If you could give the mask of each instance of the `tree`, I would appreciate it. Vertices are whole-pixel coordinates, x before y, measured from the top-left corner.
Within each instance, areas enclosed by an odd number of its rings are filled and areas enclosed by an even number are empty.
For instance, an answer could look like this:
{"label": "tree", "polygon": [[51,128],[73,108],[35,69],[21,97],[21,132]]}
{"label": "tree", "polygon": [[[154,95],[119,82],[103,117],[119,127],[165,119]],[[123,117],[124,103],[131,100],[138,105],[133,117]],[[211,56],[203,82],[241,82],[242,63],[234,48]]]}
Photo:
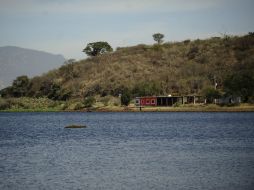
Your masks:
{"label": "tree", "polygon": [[227,76],[224,82],[224,86],[225,90],[227,93],[228,94],[236,96],[241,96],[243,102],[248,102],[249,98],[250,98],[254,96],[254,80],[253,73],[251,72],[240,72],[238,73]]}
{"label": "tree", "polygon": [[164,41],[162,40],[164,37],[164,35],[160,33],[157,33],[153,34],[153,39],[159,44],[160,44]]}
{"label": "tree", "polygon": [[50,99],[55,100],[59,100],[61,95],[61,89],[60,85],[59,85],[55,83],[51,83],[50,89],[48,95],[46,96]]}
{"label": "tree", "polygon": [[76,60],[74,59],[70,59],[66,61],[65,60],[63,67],[62,65],[59,69],[59,73],[62,77],[63,75],[64,80],[72,80],[77,77],[78,77],[78,73],[75,69],[75,65],[74,67]]}
{"label": "tree", "polygon": [[213,100],[221,97],[221,93],[217,90],[211,87],[209,87],[203,90],[203,94],[207,101],[207,103],[212,103],[215,101]]}
{"label": "tree", "polygon": [[89,96],[85,98],[84,101],[85,108],[91,108],[96,101],[96,99],[94,97],[90,96]]}
{"label": "tree", "polygon": [[128,106],[130,102],[131,98],[130,93],[128,90],[125,90],[121,96],[121,105],[123,105]]}
{"label": "tree", "polygon": [[113,50],[111,46],[106,42],[101,42],[101,41],[99,42],[89,43],[83,51],[85,53],[89,56],[95,56],[109,52],[112,52]]}
{"label": "tree", "polygon": [[5,88],[0,90],[0,97],[6,98],[13,97],[13,95],[12,86],[8,87]]}
{"label": "tree", "polygon": [[24,75],[25,76],[20,76],[16,78],[13,82],[12,87],[12,93],[14,97],[18,97],[25,96],[29,88],[30,82],[29,78],[28,77]]}
{"label": "tree", "polygon": [[137,83],[132,90],[132,94],[136,96],[149,96],[161,94],[162,90],[162,89],[158,82],[154,81],[144,81],[146,82]]}

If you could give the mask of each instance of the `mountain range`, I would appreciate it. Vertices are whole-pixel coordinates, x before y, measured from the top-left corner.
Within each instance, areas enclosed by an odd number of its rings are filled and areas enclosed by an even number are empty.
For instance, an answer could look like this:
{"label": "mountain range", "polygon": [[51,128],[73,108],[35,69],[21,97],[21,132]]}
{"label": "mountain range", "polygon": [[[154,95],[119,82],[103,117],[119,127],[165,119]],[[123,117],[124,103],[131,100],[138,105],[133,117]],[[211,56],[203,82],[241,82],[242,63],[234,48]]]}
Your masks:
{"label": "mountain range", "polygon": [[56,55],[46,52],[11,46],[0,47],[0,89],[5,87],[11,85],[12,81],[18,76],[23,75],[27,75],[28,77],[32,77],[49,71],[50,70],[60,67],[64,63],[65,59],[62,55]]}

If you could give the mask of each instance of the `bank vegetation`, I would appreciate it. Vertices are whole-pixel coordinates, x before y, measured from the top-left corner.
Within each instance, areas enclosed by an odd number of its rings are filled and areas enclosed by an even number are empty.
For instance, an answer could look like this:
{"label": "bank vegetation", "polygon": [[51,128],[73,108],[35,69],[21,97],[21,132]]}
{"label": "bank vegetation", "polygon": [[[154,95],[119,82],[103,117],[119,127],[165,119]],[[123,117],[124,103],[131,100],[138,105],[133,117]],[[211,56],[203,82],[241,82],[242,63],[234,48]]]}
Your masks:
{"label": "bank vegetation", "polygon": [[[164,95],[190,95],[188,94],[200,95],[209,98],[228,96],[240,96],[243,103],[254,103],[254,32],[243,36],[230,36],[226,35],[202,40],[198,39],[194,40],[185,40],[181,42],[175,42],[157,43],[153,45],[148,45],[142,44],[131,47],[119,47],[114,51],[92,56],[80,61],[68,60],[65,65],[42,75],[31,78],[24,76],[17,77],[11,86],[1,90],[0,110],[9,109],[16,106],[29,109],[38,108],[40,109],[42,105],[48,107],[64,110],[76,110],[101,106],[121,106],[121,101],[118,96],[127,95],[132,99],[137,96]],[[33,102],[32,105],[27,105],[26,100]]]}

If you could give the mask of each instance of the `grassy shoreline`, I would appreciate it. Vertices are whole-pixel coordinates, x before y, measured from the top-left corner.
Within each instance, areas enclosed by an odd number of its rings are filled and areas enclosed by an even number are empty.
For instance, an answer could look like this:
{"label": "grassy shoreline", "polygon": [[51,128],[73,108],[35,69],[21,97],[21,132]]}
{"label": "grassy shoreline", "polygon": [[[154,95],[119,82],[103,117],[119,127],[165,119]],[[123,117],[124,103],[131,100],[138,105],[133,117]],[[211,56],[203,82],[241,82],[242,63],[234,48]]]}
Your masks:
{"label": "grassy shoreline", "polygon": [[141,109],[141,111],[139,107],[126,107],[128,108],[123,107],[109,108],[99,108],[95,111],[101,112],[254,112],[254,105],[234,106],[229,107],[225,106],[221,107],[222,106],[212,105],[197,105],[199,106],[195,106],[175,107],[145,107]]}
{"label": "grassy shoreline", "polygon": [[0,110],[0,112],[249,112],[254,112],[254,105],[248,104],[242,104],[238,106],[221,106],[210,104],[212,105],[192,105],[176,107],[143,107],[140,111],[140,107],[130,106],[126,107],[120,106],[109,106],[97,107],[86,109],[82,109],[76,110],[68,109],[64,110],[57,108],[29,109],[21,109],[17,108],[13,109]]}
{"label": "grassy shoreline", "polygon": [[177,105],[170,107],[142,107],[141,111],[140,108],[135,106],[133,102],[128,106],[121,106],[119,99],[115,99],[109,100],[106,103],[99,99],[94,103],[92,107],[86,108],[82,101],[78,99],[77,100],[63,101],[55,101],[45,98],[33,98],[21,97],[23,98],[0,99],[0,112],[140,112],[202,112],[254,112],[254,104],[243,103],[239,105],[224,105],[224,106],[212,104],[191,104]]}

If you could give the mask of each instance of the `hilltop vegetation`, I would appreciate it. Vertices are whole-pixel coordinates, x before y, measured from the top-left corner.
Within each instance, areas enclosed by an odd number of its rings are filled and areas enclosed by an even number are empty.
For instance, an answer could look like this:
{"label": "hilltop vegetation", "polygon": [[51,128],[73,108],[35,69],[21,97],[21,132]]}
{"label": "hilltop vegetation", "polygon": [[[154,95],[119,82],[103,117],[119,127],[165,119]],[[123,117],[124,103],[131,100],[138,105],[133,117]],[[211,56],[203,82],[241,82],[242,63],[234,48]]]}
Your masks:
{"label": "hilltop vegetation", "polygon": [[182,42],[174,42],[151,45],[139,45],[132,47],[117,48],[116,51],[91,57],[84,60],[78,61],[71,60],[60,68],[49,72],[43,75],[28,79],[20,77],[15,80],[12,86],[2,90],[1,93],[2,97],[19,97],[23,96],[32,97],[46,97],[53,100],[65,101],[66,100],[83,100],[88,97],[117,97],[121,94],[129,94],[131,97],[149,95],[168,95],[166,94],[180,95],[195,94],[204,95],[216,86],[215,95],[219,96],[227,94],[237,96],[241,96],[245,102],[253,102],[254,90],[254,34],[250,33],[246,36],[233,36],[215,37],[203,40],[186,40]]}

